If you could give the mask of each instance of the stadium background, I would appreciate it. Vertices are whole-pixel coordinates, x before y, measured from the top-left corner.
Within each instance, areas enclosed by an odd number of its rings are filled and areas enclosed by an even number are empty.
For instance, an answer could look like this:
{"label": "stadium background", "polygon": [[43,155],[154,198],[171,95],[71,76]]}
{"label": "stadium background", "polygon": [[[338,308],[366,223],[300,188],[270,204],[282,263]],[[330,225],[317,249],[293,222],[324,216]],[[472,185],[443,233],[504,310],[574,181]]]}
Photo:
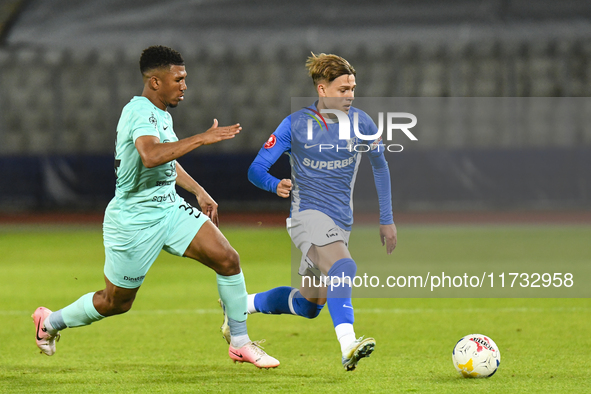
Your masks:
{"label": "stadium background", "polygon": [[[263,142],[290,111],[290,97],[312,96],[315,92],[302,64],[310,51],[341,54],[353,64],[358,74],[358,97],[582,97],[591,96],[591,3],[511,0],[495,1],[371,1],[362,3],[351,1],[302,2],[268,1],[86,1],[61,0],[51,1],[2,1],[0,63],[0,211],[4,214],[54,212],[101,212],[114,193],[114,178],[112,169],[115,128],[122,106],[142,89],[137,63],[142,49],[155,43],[173,46],[183,53],[187,64],[189,88],[186,101],[172,112],[179,138],[207,130],[215,116],[223,124],[240,121],[245,131],[234,140],[203,148],[183,158],[180,163],[214,196],[226,211],[285,211],[288,203],[257,189],[246,180],[247,167]],[[395,212],[488,211],[585,211],[591,204],[591,129],[585,123],[572,134],[547,124],[559,124],[550,111],[536,119],[528,130],[487,130],[476,133],[468,129],[451,139],[444,131],[418,136],[420,142],[391,159]],[[274,169],[277,176],[290,174],[286,158]]]}

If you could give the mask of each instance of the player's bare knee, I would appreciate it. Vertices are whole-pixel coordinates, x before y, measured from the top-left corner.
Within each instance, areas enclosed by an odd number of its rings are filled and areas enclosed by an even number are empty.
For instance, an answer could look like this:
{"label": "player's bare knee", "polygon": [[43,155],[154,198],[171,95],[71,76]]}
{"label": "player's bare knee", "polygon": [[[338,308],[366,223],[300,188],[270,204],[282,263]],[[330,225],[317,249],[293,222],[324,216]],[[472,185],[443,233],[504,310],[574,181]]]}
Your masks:
{"label": "player's bare knee", "polygon": [[224,276],[230,276],[238,274],[241,272],[239,254],[233,249],[228,249],[225,253],[216,270],[217,273]]}

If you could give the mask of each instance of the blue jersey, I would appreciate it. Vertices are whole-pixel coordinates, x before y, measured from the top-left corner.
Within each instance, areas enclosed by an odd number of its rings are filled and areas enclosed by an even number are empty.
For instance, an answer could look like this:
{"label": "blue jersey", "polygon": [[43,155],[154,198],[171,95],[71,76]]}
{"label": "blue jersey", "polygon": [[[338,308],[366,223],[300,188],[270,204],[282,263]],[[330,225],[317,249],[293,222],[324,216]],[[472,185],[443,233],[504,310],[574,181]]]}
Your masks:
{"label": "blue jersey", "polygon": [[275,192],[280,181],[268,173],[269,169],[283,153],[289,154],[292,170],[292,195],[291,213],[312,209],[325,213],[340,227],[349,231],[353,222],[353,206],[352,199],[355,180],[363,152],[367,151],[373,169],[380,202],[380,224],[393,224],[389,172],[383,149],[379,149],[381,140],[363,140],[355,136],[354,129],[355,114],[357,114],[359,133],[363,135],[376,135],[377,128],[374,122],[365,112],[353,107],[349,109],[348,117],[350,124],[351,138],[347,140],[339,140],[339,124],[318,116],[316,107],[309,107],[296,112],[285,118],[262,148],[249,169],[249,179],[253,184],[267,191]]}

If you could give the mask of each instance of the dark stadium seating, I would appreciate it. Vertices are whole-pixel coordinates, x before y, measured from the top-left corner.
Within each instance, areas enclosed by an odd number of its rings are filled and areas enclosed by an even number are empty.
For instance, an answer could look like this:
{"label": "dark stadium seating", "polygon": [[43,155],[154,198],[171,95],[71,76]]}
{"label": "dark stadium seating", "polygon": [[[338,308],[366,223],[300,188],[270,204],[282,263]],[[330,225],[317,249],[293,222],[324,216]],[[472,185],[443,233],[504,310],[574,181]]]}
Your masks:
{"label": "dark stadium seating", "polygon": [[[137,66],[137,54],[131,55],[123,51],[94,51],[82,52],[17,49],[0,52],[0,88],[2,92],[0,114],[7,129],[0,134],[0,154],[67,153],[106,153],[112,151],[116,123],[121,109],[132,96],[141,93],[141,80]],[[591,44],[586,40],[581,41],[504,43],[499,42],[435,45],[402,44],[381,47],[361,46],[334,48],[335,52],[349,59],[358,71],[358,97],[591,97]],[[302,47],[285,47],[241,53],[230,50],[209,50],[205,48],[186,55],[189,88],[184,104],[172,110],[177,134],[182,137],[207,129],[215,116],[223,124],[239,121],[245,129],[241,138],[207,148],[211,152],[256,151],[290,110],[290,97],[313,96],[315,92],[303,66],[308,52]],[[574,137],[554,135],[549,127],[536,127],[527,135],[498,137],[499,130],[492,129],[477,135],[457,135],[453,147],[486,146],[511,146],[518,141],[523,146],[577,145],[591,140],[588,129]],[[422,142],[421,148],[445,145],[445,141],[429,141],[427,136]]]}

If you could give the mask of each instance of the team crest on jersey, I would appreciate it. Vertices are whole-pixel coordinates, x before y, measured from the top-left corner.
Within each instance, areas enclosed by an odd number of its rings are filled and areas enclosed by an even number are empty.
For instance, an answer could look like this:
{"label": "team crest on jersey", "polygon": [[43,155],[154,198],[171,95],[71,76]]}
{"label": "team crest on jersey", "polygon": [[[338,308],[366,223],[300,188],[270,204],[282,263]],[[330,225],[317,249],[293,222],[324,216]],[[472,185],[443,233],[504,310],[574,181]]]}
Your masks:
{"label": "team crest on jersey", "polygon": [[151,115],[149,119],[149,122],[155,126],[153,127],[157,127],[157,120],[154,114],[155,113],[151,113]]}
{"label": "team crest on jersey", "polygon": [[273,133],[268,139],[264,145],[265,150],[266,149],[269,149],[275,146],[276,142],[276,137]]}

